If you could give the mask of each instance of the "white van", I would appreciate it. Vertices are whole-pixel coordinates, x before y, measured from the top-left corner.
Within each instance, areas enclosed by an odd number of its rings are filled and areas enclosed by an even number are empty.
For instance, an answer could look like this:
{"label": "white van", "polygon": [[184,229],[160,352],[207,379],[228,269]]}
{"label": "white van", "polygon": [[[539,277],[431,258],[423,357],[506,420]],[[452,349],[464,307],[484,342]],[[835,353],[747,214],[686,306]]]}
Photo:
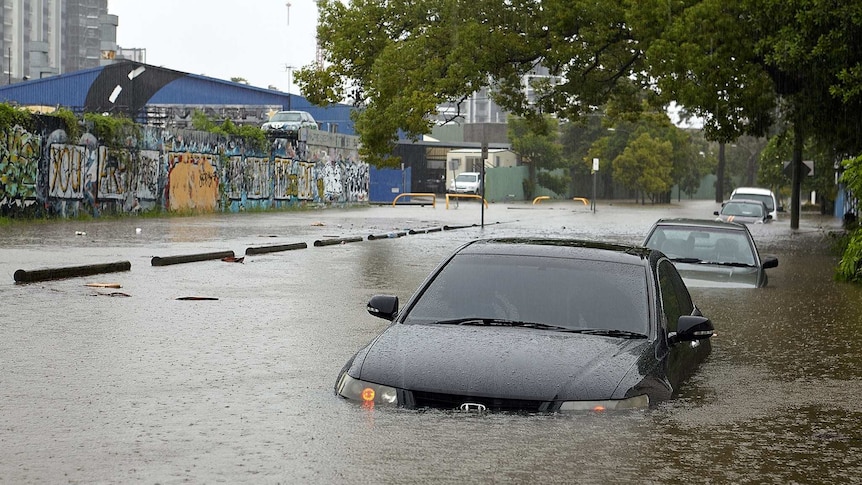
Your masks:
{"label": "white van", "polygon": [[733,199],[744,199],[762,201],[766,206],[769,213],[772,217],[772,221],[777,220],[778,212],[782,212],[784,210],[782,206],[780,206],[775,195],[771,190],[757,187],[739,187],[733,191],[730,198]]}
{"label": "white van", "polygon": [[479,194],[481,185],[481,174],[477,172],[462,172],[455,177],[452,181],[449,190],[450,193],[470,194]]}

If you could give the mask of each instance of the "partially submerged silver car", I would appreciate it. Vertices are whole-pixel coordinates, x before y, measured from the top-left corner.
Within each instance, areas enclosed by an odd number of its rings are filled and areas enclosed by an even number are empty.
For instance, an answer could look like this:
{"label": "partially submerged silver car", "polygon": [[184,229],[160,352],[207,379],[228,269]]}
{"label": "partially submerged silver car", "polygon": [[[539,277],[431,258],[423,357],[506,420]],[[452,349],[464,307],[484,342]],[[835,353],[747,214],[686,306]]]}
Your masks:
{"label": "partially submerged silver car", "polygon": [[714,215],[718,216],[718,220],[729,222],[735,222],[747,224],[763,224],[771,221],[772,217],[767,207],[762,201],[745,199],[733,199],[723,202],[720,211],[715,211]]}
{"label": "partially submerged silver car", "polygon": [[272,136],[294,138],[298,136],[300,130],[304,128],[316,130],[318,126],[311,114],[305,111],[278,111],[265,123],[260,127],[263,131]]}
{"label": "partially submerged silver car", "polygon": [[674,264],[688,287],[744,287],[753,288],[766,286],[768,282],[766,270],[779,266],[777,257],[769,255],[760,255],[750,231],[744,224],[701,219],[660,219],[653,225],[643,243],[646,247],[663,252]]}

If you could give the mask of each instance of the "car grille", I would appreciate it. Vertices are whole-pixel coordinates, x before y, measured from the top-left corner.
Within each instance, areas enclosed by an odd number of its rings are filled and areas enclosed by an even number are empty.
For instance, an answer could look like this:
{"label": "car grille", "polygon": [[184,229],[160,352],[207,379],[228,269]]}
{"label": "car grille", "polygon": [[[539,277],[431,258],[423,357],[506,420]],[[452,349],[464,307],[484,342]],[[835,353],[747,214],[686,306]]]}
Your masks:
{"label": "car grille", "polygon": [[506,399],[470,396],[417,391],[411,391],[412,399],[412,405],[417,408],[426,408],[456,410],[466,403],[484,405],[489,411],[516,412],[547,412],[551,402],[536,400]]}

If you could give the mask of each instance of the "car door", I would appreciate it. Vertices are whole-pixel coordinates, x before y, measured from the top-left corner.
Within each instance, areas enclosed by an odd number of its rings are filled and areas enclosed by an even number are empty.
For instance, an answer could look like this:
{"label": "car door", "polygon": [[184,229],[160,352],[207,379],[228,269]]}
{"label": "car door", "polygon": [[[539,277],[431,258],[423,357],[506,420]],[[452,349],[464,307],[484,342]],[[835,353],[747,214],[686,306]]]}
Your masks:
{"label": "car door", "polygon": [[[688,289],[673,264],[668,259],[662,259],[658,265],[658,277],[661,296],[661,305],[666,323],[667,335],[677,332],[679,316],[697,314]],[[667,377],[675,391],[679,384],[692,374],[704,356],[703,342],[682,342],[670,347],[667,358]],[[710,345],[707,340],[705,345]]]}

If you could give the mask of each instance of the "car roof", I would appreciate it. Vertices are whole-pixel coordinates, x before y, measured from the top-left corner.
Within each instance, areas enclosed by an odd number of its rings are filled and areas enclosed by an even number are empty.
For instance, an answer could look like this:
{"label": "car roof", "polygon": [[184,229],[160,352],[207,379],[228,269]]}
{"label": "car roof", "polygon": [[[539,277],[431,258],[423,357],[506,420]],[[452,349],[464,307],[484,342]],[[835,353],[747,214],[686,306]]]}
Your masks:
{"label": "car roof", "polygon": [[721,204],[724,205],[729,203],[740,204],[749,204],[760,205],[766,208],[766,204],[763,201],[750,199],[739,198],[737,199],[731,199],[724,202]]}
{"label": "car roof", "polygon": [[475,240],[466,244],[457,251],[458,254],[507,255],[536,256],[584,259],[643,265],[656,250],[642,247],[586,240],[557,238],[490,238]]}
{"label": "car roof", "polygon": [[770,195],[774,195],[772,191],[768,189],[757,187],[739,187],[732,192],[732,194],[744,194],[748,193],[749,194]]}
{"label": "car roof", "polygon": [[664,218],[659,220],[653,225],[697,227],[704,228],[711,228],[727,230],[734,230],[747,231],[747,227],[743,224],[734,222],[723,221],[712,219],[677,218]]}

